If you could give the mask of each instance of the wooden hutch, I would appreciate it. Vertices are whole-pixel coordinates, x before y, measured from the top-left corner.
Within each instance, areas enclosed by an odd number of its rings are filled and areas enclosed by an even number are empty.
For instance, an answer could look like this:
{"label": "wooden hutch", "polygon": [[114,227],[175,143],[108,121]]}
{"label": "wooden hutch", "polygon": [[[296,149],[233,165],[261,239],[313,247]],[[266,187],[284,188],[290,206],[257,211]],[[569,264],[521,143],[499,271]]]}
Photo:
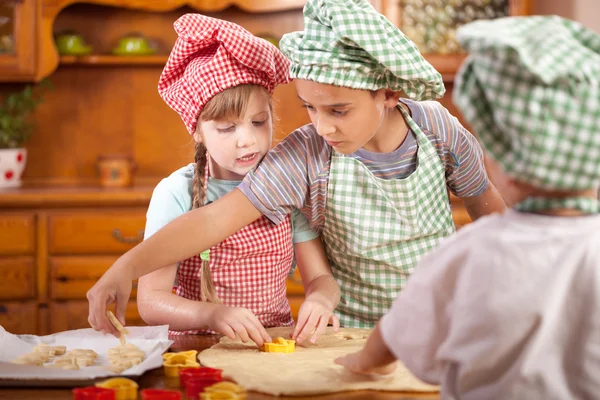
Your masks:
{"label": "wooden hutch", "polygon": [[[0,325],[12,333],[44,334],[87,327],[88,304],[84,294],[115,260],[143,237],[146,210],[154,187],[159,180],[193,159],[193,144],[177,114],[162,102],[157,93],[157,82],[175,37],[173,22],[186,12],[198,12],[239,23],[254,34],[280,37],[286,32],[302,29],[302,0],[11,0],[1,7],[11,7],[12,48],[0,55],[0,93],[22,88],[23,82],[36,82],[48,77],[54,87],[35,114],[36,131],[27,145],[28,161],[22,188],[0,191]],[[96,163],[99,154],[130,154],[137,164],[134,186],[126,189],[104,189],[99,186]],[[291,84],[276,89],[276,112],[279,118],[275,142],[308,120]],[[156,41],[158,55],[130,57],[110,55],[110,51],[120,37],[135,30]],[[53,40],[53,34],[68,29],[80,32],[95,51],[89,56],[59,56]],[[453,112],[457,111],[450,102],[453,76],[465,55],[427,54],[428,58],[444,76],[449,93],[440,101]],[[374,0],[373,4],[399,26],[404,3],[400,0]],[[298,276],[289,280],[288,295],[295,314],[304,296]],[[510,0],[510,15],[528,14],[531,10],[531,1]],[[453,199],[453,213],[458,227],[470,221],[459,201]],[[137,312],[134,291],[127,314],[128,325],[143,324]]]}

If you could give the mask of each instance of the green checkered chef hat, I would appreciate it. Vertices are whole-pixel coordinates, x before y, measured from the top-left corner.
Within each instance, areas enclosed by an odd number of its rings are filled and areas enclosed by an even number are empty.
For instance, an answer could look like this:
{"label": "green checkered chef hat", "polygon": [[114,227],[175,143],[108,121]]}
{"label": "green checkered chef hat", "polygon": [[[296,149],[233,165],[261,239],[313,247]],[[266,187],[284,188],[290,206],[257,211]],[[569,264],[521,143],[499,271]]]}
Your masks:
{"label": "green checkered chef hat", "polygon": [[388,20],[375,10],[367,0],[308,0],[304,8],[304,31],[288,33],[280,41],[280,49],[291,62],[290,73],[292,77],[331,85],[368,90],[389,89],[403,92],[409,97],[415,100],[435,99],[443,96],[445,90],[441,75],[431,64],[424,59],[413,42]]}
{"label": "green checkered chef hat", "polygon": [[479,136],[488,153],[500,163],[507,174],[541,189],[574,191],[597,188],[600,184],[600,35],[575,22],[555,16],[535,16],[531,17],[512,17],[486,21],[478,21],[464,26],[458,30],[458,41],[470,54],[459,70],[452,99]]}

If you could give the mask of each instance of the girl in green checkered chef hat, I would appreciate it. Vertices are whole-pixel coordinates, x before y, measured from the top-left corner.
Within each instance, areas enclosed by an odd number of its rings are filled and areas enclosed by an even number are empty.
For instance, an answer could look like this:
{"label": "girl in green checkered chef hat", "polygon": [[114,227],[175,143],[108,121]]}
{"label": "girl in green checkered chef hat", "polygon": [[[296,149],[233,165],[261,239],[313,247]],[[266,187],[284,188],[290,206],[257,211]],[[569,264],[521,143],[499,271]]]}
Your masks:
{"label": "girl in green checkered chef hat", "polygon": [[600,337],[597,330],[600,325],[600,214],[595,192],[600,182],[600,35],[575,22],[556,17],[534,16],[481,21],[466,25],[459,30],[458,40],[470,54],[459,72],[453,99],[477,132],[492,158],[501,190],[516,209],[484,218],[459,232],[425,257],[390,310],[381,320],[362,351],[335,360],[351,371],[366,374],[385,374],[394,371],[398,359],[418,378],[428,383],[441,385],[442,399],[550,399],[597,398],[600,391]]}
{"label": "girl in green checkered chef hat", "polygon": [[600,185],[600,36],[582,25],[556,16],[504,19],[491,23],[481,22],[472,24],[462,30],[460,40],[471,55],[462,67],[457,80],[454,101],[480,137],[485,148],[493,160],[490,164],[496,181],[508,203],[523,211],[544,212],[563,210],[578,213],[599,213],[600,209],[597,199],[597,190]]}

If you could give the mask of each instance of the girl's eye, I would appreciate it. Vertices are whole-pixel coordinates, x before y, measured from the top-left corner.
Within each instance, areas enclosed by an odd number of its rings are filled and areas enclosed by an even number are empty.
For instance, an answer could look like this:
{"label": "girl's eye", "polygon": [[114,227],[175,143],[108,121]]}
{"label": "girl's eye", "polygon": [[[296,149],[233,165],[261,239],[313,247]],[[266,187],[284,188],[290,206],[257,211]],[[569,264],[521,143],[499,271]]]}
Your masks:
{"label": "girl's eye", "polygon": [[260,126],[264,125],[267,121],[266,118],[265,120],[259,121],[253,121],[253,125],[256,126]]}
{"label": "girl's eye", "polygon": [[217,131],[221,133],[229,133],[234,131],[235,130],[235,126],[229,126],[231,127],[227,127],[221,128],[217,127]]}

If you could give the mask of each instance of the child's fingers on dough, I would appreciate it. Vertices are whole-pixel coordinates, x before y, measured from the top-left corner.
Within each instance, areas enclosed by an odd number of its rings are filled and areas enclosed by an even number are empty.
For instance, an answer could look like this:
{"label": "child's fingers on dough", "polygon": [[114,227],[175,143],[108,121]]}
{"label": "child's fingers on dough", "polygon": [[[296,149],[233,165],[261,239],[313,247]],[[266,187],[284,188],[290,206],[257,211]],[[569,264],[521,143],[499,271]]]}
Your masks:
{"label": "child's fingers on dough", "polygon": [[298,335],[296,341],[301,344],[312,332],[317,325],[320,315],[315,312],[310,312],[310,315],[306,319],[304,323],[301,322],[299,317],[299,323],[297,329],[301,327],[301,329]]}
{"label": "child's fingers on dough", "polygon": [[329,321],[330,324],[332,324],[334,332],[336,333],[339,332],[340,327],[340,323],[339,319],[336,315],[332,315]]}
{"label": "child's fingers on dough", "polygon": [[218,326],[216,330],[221,333],[225,335],[227,337],[232,340],[235,340],[236,336],[235,332],[232,327],[225,323],[223,323]]}
{"label": "child's fingers on dough", "polygon": [[330,315],[322,315],[319,320],[315,331],[310,340],[310,342],[314,344],[320,337],[325,331],[327,327],[329,319],[330,319]]}
{"label": "child's fingers on dough", "polygon": [[271,342],[272,340],[264,327],[256,317],[253,315],[249,319],[248,332],[252,340],[260,347],[266,342]]}
{"label": "child's fingers on dough", "polygon": [[249,340],[249,336],[245,325],[241,322],[238,322],[231,324],[231,326],[236,333],[240,338],[242,342],[243,343],[247,343]]}
{"label": "child's fingers on dough", "polygon": [[352,372],[356,372],[356,373],[360,372],[359,361],[359,352],[351,353],[344,356],[339,357],[334,360],[334,364],[340,365]]}

